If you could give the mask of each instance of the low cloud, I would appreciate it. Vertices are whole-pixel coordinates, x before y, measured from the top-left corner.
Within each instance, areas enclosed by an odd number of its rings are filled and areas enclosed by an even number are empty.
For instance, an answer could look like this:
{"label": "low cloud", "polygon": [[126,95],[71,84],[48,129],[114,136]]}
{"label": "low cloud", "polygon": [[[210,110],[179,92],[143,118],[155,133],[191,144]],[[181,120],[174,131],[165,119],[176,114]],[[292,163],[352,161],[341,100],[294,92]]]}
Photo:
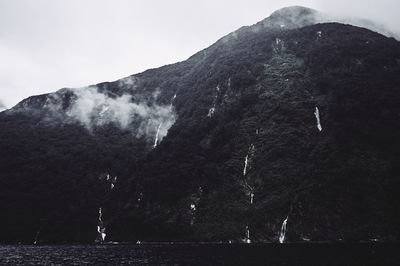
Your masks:
{"label": "low cloud", "polygon": [[329,14],[325,13],[320,16],[318,22],[322,23],[327,22],[337,22],[345,24],[349,24],[355,26],[361,27],[377,32],[384,35],[388,37],[393,37],[399,40],[400,39],[400,35],[390,30],[388,27],[381,23],[370,20],[357,17],[353,17],[342,15],[333,14]]}
{"label": "low cloud", "polygon": [[3,104],[1,100],[0,101],[0,112],[5,110],[6,109],[7,109],[5,105]]}
{"label": "low cloud", "polygon": [[150,142],[154,141],[159,125],[160,127],[158,138],[160,140],[166,136],[170,127],[175,123],[177,116],[173,106],[156,104],[155,97],[148,101],[133,102],[132,97],[130,94],[112,97],[104,93],[99,92],[97,86],[92,86],[78,89],[64,89],[55,94],[49,95],[44,107],[48,110],[55,116],[59,114],[63,103],[65,104],[67,93],[73,94],[71,102],[67,109],[60,113],[67,118],[63,120],[66,123],[74,123],[78,122],[91,131],[96,127],[100,127],[111,123],[119,127],[123,130],[131,130],[136,137],[144,137]]}
{"label": "low cloud", "polygon": [[134,76],[129,76],[118,80],[118,86],[122,88],[130,88],[132,90],[136,89],[136,88],[138,84],[138,78],[137,78]]}
{"label": "low cloud", "polygon": [[398,15],[398,11],[400,7],[400,2],[397,0],[381,0],[377,2],[375,1],[353,0],[337,0],[335,1],[319,1],[318,8],[320,10],[327,13],[332,14],[331,16],[340,22],[354,25],[367,28],[385,35],[399,39],[400,33],[400,18]]}

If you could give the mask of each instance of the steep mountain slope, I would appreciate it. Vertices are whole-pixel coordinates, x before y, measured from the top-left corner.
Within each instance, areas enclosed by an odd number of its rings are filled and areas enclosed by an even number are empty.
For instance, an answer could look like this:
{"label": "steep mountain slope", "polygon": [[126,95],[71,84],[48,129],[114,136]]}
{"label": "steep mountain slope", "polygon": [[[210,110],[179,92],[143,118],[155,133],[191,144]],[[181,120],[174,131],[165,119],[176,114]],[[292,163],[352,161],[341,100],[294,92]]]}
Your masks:
{"label": "steep mountain slope", "polygon": [[230,34],[183,62],[154,69],[113,82],[107,82],[79,89],[63,89],[55,93],[28,98],[10,110],[0,114],[0,209],[2,213],[0,240],[5,242],[20,241],[93,241],[97,236],[96,225],[106,228],[107,239],[119,241],[154,240],[190,240],[277,241],[283,221],[287,218],[287,240],[338,240],[399,239],[399,221],[396,215],[399,211],[397,192],[399,188],[400,112],[400,44],[395,40],[362,28],[334,23],[314,24],[320,21],[317,11],[299,7],[281,9],[263,21]]}

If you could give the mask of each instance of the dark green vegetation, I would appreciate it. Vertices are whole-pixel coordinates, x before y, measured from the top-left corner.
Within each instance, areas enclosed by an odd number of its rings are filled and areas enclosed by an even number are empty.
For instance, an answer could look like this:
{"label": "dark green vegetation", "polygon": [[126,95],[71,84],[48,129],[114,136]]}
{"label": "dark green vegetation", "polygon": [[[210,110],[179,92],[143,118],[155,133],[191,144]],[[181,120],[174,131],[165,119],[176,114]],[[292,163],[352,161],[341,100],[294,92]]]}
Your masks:
{"label": "dark green vegetation", "polygon": [[[39,230],[39,242],[90,241],[95,240],[98,208],[103,206],[103,219],[107,228],[107,239],[119,241],[154,240],[191,240],[195,241],[242,240],[248,225],[252,241],[277,241],[282,222],[288,216],[287,239],[293,241],[304,240],[397,240],[400,232],[400,202],[398,196],[400,185],[400,42],[362,28],[334,23],[315,24],[311,18],[315,11],[294,7],[289,18],[284,10],[253,26],[241,28],[183,62],[154,69],[135,75],[135,91],[117,81],[97,85],[99,91],[114,97],[129,93],[136,99],[144,99],[159,89],[160,94],[154,101],[158,104],[168,105],[176,92],[173,103],[178,119],[156,149],[151,149],[151,140],[133,135],[135,123],[123,130],[112,123],[89,130],[78,123],[63,123],[65,114],[56,117],[43,106],[50,94],[29,98],[11,110],[0,114],[0,242],[33,242]],[[63,89],[60,105],[66,113],[76,99]],[[119,176],[115,188],[111,191],[108,183],[98,178],[105,173]],[[318,130],[314,113],[318,106],[323,131]],[[216,111],[210,116],[206,115],[214,105]],[[250,194],[254,192],[254,203],[250,203]],[[248,166],[243,174],[246,155]],[[301,21],[301,27],[295,27],[296,21]]]}

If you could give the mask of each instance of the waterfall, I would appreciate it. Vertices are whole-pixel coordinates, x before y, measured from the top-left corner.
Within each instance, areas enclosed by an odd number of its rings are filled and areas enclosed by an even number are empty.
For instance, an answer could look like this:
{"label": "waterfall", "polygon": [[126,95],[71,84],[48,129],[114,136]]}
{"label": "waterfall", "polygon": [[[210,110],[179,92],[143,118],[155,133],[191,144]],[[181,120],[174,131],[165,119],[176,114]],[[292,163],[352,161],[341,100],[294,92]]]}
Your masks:
{"label": "waterfall", "polygon": [[248,153],[245,158],[244,164],[243,175],[244,177],[246,174],[248,162]]}
{"label": "waterfall", "polygon": [[40,231],[39,229],[36,233],[34,241],[34,245],[38,244],[37,243],[38,237],[40,233]]}
{"label": "waterfall", "polygon": [[114,188],[117,181],[117,176],[112,177],[108,172],[105,176],[105,177],[101,176],[98,178],[103,180],[103,178],[104,178],[106,182],[110,183],[110,189],[112,190]]}
{"label": "waterfall", "polygon": [[254,200],[254,188],[249,185],[246,180],[245,178],[244,183],[244,185],[246,196],[249,196],[250,198],[250,204],[253,204]]}
{"label": "waterfall", "polygon": [[191,205],[190,203],[191,218],[190,225],[192,226],[194,223],[195,218],[196,206],[193,202]]}
{"label": "waterfall", "polygon": [[243,176],[246,176],[247,170],[248,167],[250,162],[251,158],[254,154],[255,147],[254,144],[251,144],[249,148],[248,152],[245,158],[243,172]]}
{"label": "waterfall", "polygon": [[158,143],[158,140],[159,134],[162,124],[163,123],[160,123],[157,129],[155,140],[153,148],[157,148],[156,147]]}
{"label": "waterfall", "polygon": [[110,184],[112,185],[110,185],[111,189],[112,190],[115,186],[115,184],[117,180],[117,176],[116,175],[113,179],[113,181],[112,179]]}
{"label": "waterfall", "polygon": [[97,230],[100,238],[100,242],[103,243],[105,239],[106,235],[105,232],[106,228],[104,226],[102,219],[102,209],[100,206],[99,211],[98,223]]}
{"label": "waterfall", "polygon": [[279,238],[279,243],[284,243],[285,239],[286,229],[287,227],[288,215],[285,220],[284,220],[282,224],[280,233]]}
{"label": "waterfall", "polygon": [[171,109],[173,107],[173,103],[177,96],[177,94],[175,93],[171,100],[170,107]]}
{"label": "waterfall", "polygon": [[138,198],[137,197],[137,202],[141,202],[143,197],[143,193],[141,192],[140,191]]}
{"label": "waterfall", "polygon": [[213,113],[214,115],[215,110],[215,106],[213,106],[213,107],[209,109],[209,111],[207,115],[207,117],[212,117]]}
{"label": "waterfall", "polygon": [[217,85],[216,90],[216,94],[214,98],[213,105],[214,106],[210,108],[208,113],[207,116],[208,117],[212,117],[215,112],[218,96],[218,94],[220,90],[219,85]]}
{"label": "waterfall", "polygon": [[250,166],[251,160],[254,155],[255,147],[252,143],[250,146],[247,154],[244,161],[244,166],[243,170],[244,182],[245,193],[250,197],[250,203],[253,204],[254,198],[254,188],[250,186],[247,182],[246,177],[246,175]]}
{"label": "waterfall", "polygon": [[322,127],[320,121],[320,116],[318,107],[315,107],[315,111],[314,114],[316,118],[317,122],[317,127],[319,131],[322,131]]}
{"label": "waterfall", "polygon": [[246,226],[246,236],[243,240],[243,242],[249,244],[251,243],[250,236],[249,226]]}

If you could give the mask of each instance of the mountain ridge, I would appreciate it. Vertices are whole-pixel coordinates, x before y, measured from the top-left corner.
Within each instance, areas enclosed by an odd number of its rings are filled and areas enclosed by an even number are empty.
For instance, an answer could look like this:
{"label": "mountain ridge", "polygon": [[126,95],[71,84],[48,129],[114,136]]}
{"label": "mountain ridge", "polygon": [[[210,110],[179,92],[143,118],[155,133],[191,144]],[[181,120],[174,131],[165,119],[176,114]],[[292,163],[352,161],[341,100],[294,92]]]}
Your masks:
{"label": "mountain ridge", "polygon": [[[112,82],[99,83],[85,88],[87,95],[68,89],[22,102],[18,107],[0,114],[0,175],[3,219],[0,226],[11,229],[1,233],[2,241],[32,242],[39,232],[38,242],[92,242],[96,237],[96,224],[107,229],[107,239],[117,241],[233,241],[274,242],[280,240],[282,223],[287,220],[287,235],[282,237],[288,241],[387,240],[399,239],[396,197],[400,142],[396,139],[400,128],[398,121],[400,46],[398,42],[368,30],[338,23],[314,24],[286,30],[279,20],[272,29],[256,30],[252,26],[239,29],[236,34],[230,34],[185,61],[140,73]],[[107,175],[118,178],[111,190]],[[102,211],[101,225],[98,217],[99,207]],[[165,124],[171,116],[175,119],[173,123]]]}
{"label": "mountain ridge", "polygon": [[[192,60],[211,48],[221,43],[225,43],[232,38],[237,38],[237,36],[240,32],[248,30],[256,32],[260,30],[285,30],[307,26],[319,23],[340,23],[341,19],[345,23],[355,22],[353,26],[357,26],[357,20],[352,20],[344,18],[343,19],[335,18],[311,8],[296,5],[294,6],[290,6],[279,9],[270,14],[270,16],[252,25],[242,27],[222,37],[213,44],[206,48],[194,54],[187,59],[182,61],[165,65],[160,67],[147,69],[147,70],[118,79],[114,81],[107,81],[83,87],[84,88],[94,86],[100,86],[104,84],[119,82],[141,75],[144,75],[145,73],[182,63]],[[35,95],[28,97],[17,104],[16,106],[33,97],[42,97],[51,94],[51,92],[38,95]],[[373,28],[374,28],[373,22],[365,20],[364,24],[369,24]],[[57,91],[69,90],[73,88],[62,88]],[[285,22],[290,25],[285,25]],[[369,29],[370,30],[375,31],[373,29]],[[389,35],[393,35],[391,32]]]}

